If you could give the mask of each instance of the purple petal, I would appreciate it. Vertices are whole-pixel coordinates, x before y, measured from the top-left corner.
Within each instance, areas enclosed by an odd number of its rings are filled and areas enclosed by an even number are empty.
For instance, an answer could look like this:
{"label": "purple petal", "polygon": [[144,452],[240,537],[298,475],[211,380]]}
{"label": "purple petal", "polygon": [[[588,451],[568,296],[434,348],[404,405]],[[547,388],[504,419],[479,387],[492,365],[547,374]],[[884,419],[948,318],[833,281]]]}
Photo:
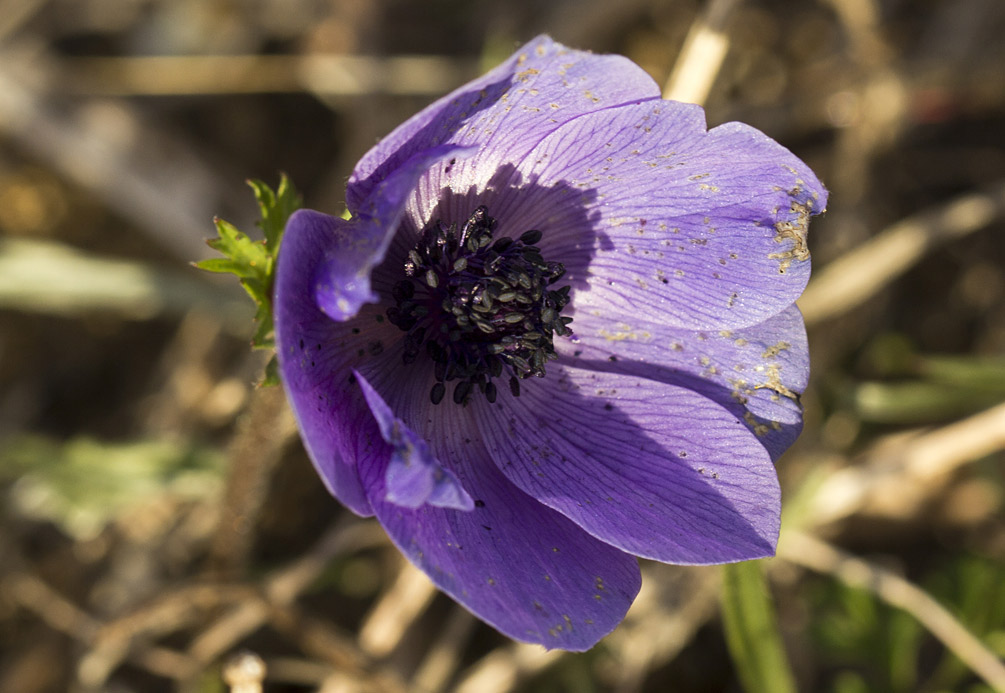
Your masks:
{"label": "purple petal", "polygon": [[367,344],[380,344],[396,337],[397,328],[376,321],[376,307],[366,307],[355,319],[342,323],[333,321],[320,310],[315,299],[314,275],[319,262],[332,250],[338,238],[348,233],[349,222],[312,212],[296,212],[287,224],[277,265],[274,301],[275,334],[281,379],[299,426],[307,452],[330,492],[344,504],[360,515],[372,515],[372,509],[357,474],[357,464],[367,461],[371,449],[354,443],[359,426],[370,426],[379,440],[373,417],[349,378]]}
{"label": "purple petal", "polygon": [[427,504],[439,507],[463,510],[473,510],[473,501],[452,472],[444,468],[430,451],[425,441],[414,433],[404,422],[396,418],[386,403],[359,372],[355,374],[368,405],[376,420],[383,439],[393,447],[386,475],[387,500],[403,507],[415,509]]}
{"label": "purple petal", "polygon": [[482,77],[468,83],[432,104],[397,128],[363,157],[354,170],[347,187],[347,204],[351,210],[357,209],[372,192],[374,186],[414,153],[444,143],[479,145],[479,160],[449,171],[434,186],[437,190],[453,182],[455,190],[472,184],[472,176],[488,177],[504,162],[517,160],[559,124],[582,114],[629,102],[659,97],[659,88],[643,70],[622,56],[601,56],[569,49],[545,36],[539,36],[521,48],[504,63]]}
{"label": "purple petal", "polygon": [[431,578],[437,586],[482,619],[516,640],[542,644],[546,647],[580,651],[588,649],[620,622],[640,587],[640,575],[635,558],[593,539],[570,521],[519,491],[496,470],[489,453],[473,443],[457,450],[456,475],[476,499],[474,511],[466,512],[425,506],[414,511],[386,501],[385,472],[380,466],[363,470],[375,514],[399,549]]}
{"label": "purple petal", "polygon": [[[497,69],[423,110],[371,150],[353,171],[347,192],[350,223],[307,210],[291,216],[279,261],[274,305],[281,374],[309,454],[332,493],[359,514],[376,514],[398,547],[450,596],[515,639],[578,651],[590,647],[620,622],[641,584],[635,555],[676,563],[706,564],[772,555],[781,512],[778,483],[772,461],[802,423],[797,395],[806,384],[806,347],[801,318],[793,305],[810,272],[805,236],[809,216],[823,210],[827,193],[804,164],[760,132],[734,122],[706,132],[701,108],[658,100],[658,88],[641,69],[619,56],[592,56],[538,37]],[[383,318],[406,254],[427,224],[461,222],[482,203],[498,221],[497,235],[514,237],[531,228],[545,232],[539,248],[548,260],[564,263],[572,290],[573,338],[555,338],[559,356],[545,379],[526,381],[518,398],[502,391],[494,405],[478,393],[464,406],[430,404],[435,368],[428,357],[404,366],[403,333]],[[433,328],[450,326],[433,314]]]}
{"label": "purple petal", "polygon": [[476,506],[469,512],[426,506],[413,510],[388,501],[386,464],[360,465],[361,474],[377,517],[400,550],[431,577],[438,586],[480,618],[517,640],[540,643],[550,648],[585,650],[613,629],[623,617],[641,584],[636,559],[591,537],[573,523],[517,489],[495,468],[494,453],[481,444],[471,406],[431,405],[428,391],[434,381],[432,368],[409,371],[408,378],[373,361],[359,370],[396,416],[426,441],[432,454],[453,472]]}
{"label": "purple petal", "polygon": [[640,326],[629,314],[613,321],[580,311],[575,313],[572,339],[556,341],[556,349],[582,367],[644,377],[689,388],[712,399],[736,413],[776,458],[794,441],[801,427],[802,408],[798,400],[809,379],[809,356],[804,325],[798,309],[793,306],[761,324],[733,331],[692,331],[648,324]]}
{"label": "purple petal", "polygon": [[[360,205],[356,215],[349,224],[342,224],[332,227],[330,232],[336,237],[327,245],[327,251],[316,272],[316,299],[322,310],[334,320],[345,320],[356,314],[364,303],[375,302],[378,298],[371,285],[371,272],[384,258],[402,219],[406,200],[420,179],[432,165],[449,158],[462,158],[471,154],[472,149],[455,146],[439,146],[415,154],[372,190],[371,196]],[[308,210],[299,210],[291,218],[290,223],[300,225],[326,225],[325,215]]]}
{"label": "purple petal", "polygon": [[689,329],[733,329],[762,322],[792,304],[804,288],[810,269],[804,236],[809,216],[823,210],[827,195],[811,171],[787,150],[750,127],[733,122],[706,132],[700,107],[672,102],[650,102],[591,113],[567,123],[543,140],[518,167],[519,175],[543,191],[560,184],[582,193],[566,196],[566,211],[557,213],[554,204],[540,204],[517,189],[496,201],[491,213],[521,226],[543,230],[542,252],[565,263],[568,278],[578,289],[571,302],[577,311],[611,316],[632,315],[652,323]]}
{"label": "purple petal", "polygon": [[773,555],[779,527],[780,495],[776,473],[765,450],[739,420],[716,403],[689,390],[634,376],[555,366],[550,366],[547,382],[526,381],[518,398],[499,397],[500,407],[477,407],[482,436],[504,474],[521,489],[573,520],[595,537],[627,552],[660,561],[684,564],[711,564]]}

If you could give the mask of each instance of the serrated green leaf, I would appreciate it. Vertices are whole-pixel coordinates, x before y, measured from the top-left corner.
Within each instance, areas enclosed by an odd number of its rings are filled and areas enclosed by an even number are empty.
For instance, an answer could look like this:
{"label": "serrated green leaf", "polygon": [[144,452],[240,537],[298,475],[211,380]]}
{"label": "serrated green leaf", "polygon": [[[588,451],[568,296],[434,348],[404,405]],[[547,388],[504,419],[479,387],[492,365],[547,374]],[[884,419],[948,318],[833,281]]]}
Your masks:
{"label": "serrated green leaf", "polygon": [[254,299],[256,303],[268,303],[270,300],[269,291],[263,278],[251,277],[241,278],[241,283],[250,296]]}
{"label": "serrated green leaf", "polygon": [[270,308],[264,303],[258,305],[258,310],[256,314],[257,327],[252,339],[252,346],[255,348],[270,348],[274,347],[274,340],[272,335],[273,329],[273,321]]}
{"label": "serrated green leaf", "polygon": [[776,693],[795,693],[795,682],[778,632],[773,607],[759,560],[723,565],[722,614],[728,647],[743,687],[750,693],[769,691]]}
{"label": "serrated green leaf", "polygon": [[[257,324],[251,343],[254,348],[274,348],[272,305],[271,297],[277,256],[288,217],[301,206],[301,198],[288,178],[283,173],[276,191],[260,180],[247,181],[258,201],[261,218],[256,224],[264,234],[264,240],[255,240],[222,219],[215,220],[218,237],[208,241],[208,245],[225,256],[199,261],[194,266],[207,271],[232,274],[238,277],[242,286],[257,306],[255,319]],[[263,383],[279,382],[273,366],[272,373],[266,373]]]}
{"label": "serrated green leaf", "polygon": [[264,276],[270,258],[265,244],[253,240],[228,222],[216,218],[215,223],[219,237],[208,241],[208,245],[227,257],[237,265],[243,273],[238,276]]}
{"label": "serrated green leaf", "polygon": [[240,264],[236,263],[232,260],[221,258],[211,258],[194,263],[197,268],[207,271],[217,273],[231,273],[239,275],[243,268]]}
{"label": "serrated green leaf", "polygon": [[265,367],[263,379],[257,386],[262,388],[275,386],[280,384],[280,379],[278,369],[278,361],[274,353]]}
{"label": "serrated green leaf", "polygon": [[274,254],[278,247],[284,229],[290,215],[301,206],[302,200],[292,183],[285,174],[281,174],[279,185],[274,193],[265,183],[259,180],[251,180],[247,182],[252,188],[259,203],[261,218],[258,225],[262,230],[265,237],[266,247]]}

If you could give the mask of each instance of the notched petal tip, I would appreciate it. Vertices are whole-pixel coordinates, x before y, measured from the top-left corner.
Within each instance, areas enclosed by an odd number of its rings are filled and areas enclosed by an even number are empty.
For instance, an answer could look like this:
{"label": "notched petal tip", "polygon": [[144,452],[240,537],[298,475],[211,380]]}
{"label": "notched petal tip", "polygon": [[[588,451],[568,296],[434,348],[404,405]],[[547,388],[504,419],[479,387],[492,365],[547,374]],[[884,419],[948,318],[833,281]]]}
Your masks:
{"label": "notched petal tip", "polygon": [[384,440],[392,446],[391,458],[386,473],[386,499],[390,502],[403,507],[414,509],[427,505],[466,511],[474,510],[474,501],[454,474],[440,463],[430,450],[428,444],[402,421],[396,417],[383,399],[361,374],[354,372],[369,407],[374,416]]}

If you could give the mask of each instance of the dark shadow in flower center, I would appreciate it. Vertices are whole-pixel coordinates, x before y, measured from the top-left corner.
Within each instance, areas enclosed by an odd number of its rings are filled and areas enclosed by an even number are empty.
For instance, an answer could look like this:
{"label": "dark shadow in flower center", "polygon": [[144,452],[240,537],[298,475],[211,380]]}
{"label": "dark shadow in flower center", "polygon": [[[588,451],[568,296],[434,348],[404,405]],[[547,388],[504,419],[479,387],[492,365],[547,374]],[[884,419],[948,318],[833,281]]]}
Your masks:
{"label": "dark shadow in flower center", "polygon": [[596,193],[573,188],[564,181],[542,186],[533,179],[524,180],[511,164],[498,169],[482,191],[472,187],[462,194],[446,188],[420,231],[414,220],[404,222],[394,251],[380,273],[390,285],[387,314],[390,321],[406,333],[402,358],[406,367],[420,359],[432,359],[434,365],[430,399],[435,405],[444,399],[448,387],[453,387],[452,401],[465,405],[473,394],[483,393],[491,404],[499,392],[493,378],[508,380],[510,394],[519,397],[521,380],[546,377],[546,363],[557,357],[552,340],[568,338],[570,317],[560,315],[575,288],[585,286],[589,261],[599,244],[610,245],[597,231],[596,214],[590,211]]}
{"label": "dark shadow in flower center", "polygon": [[569,285],[573,294],[578,290],[586,290],[590,263],[598,251],[611,251],[615,246],[602,228],[600,211],[596,209],[598,195],[595,190],[580,188],[562,180],[545,184],[535,175],[524,177],[512,163],[499,167],[481,191],[473,186],[462,192],[446,188],[440,194],[438,203],[429,216],[429,221],[440,220],[446,223],[464,223],[473,210],[483,205],[496,220],[495,238],[507,237],[516,239],[529,230],[541,231],[541,236],[536,244],[546,260],[562,263],[566,271],[558,285]]}

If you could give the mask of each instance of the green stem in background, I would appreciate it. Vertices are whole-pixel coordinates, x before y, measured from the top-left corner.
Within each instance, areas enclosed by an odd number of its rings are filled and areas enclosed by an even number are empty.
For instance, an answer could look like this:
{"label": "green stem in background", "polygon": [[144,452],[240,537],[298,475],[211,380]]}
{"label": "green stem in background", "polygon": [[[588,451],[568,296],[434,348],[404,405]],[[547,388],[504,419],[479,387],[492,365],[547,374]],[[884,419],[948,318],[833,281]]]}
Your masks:
{"label": "green stem in background", "polygon": [[781,640],[761,560],[723,565],[722,606],[722,615],[728,648],[743,686],[748,693],[767,691],[774,693],[795,693],[796,689],[793,676]]}

